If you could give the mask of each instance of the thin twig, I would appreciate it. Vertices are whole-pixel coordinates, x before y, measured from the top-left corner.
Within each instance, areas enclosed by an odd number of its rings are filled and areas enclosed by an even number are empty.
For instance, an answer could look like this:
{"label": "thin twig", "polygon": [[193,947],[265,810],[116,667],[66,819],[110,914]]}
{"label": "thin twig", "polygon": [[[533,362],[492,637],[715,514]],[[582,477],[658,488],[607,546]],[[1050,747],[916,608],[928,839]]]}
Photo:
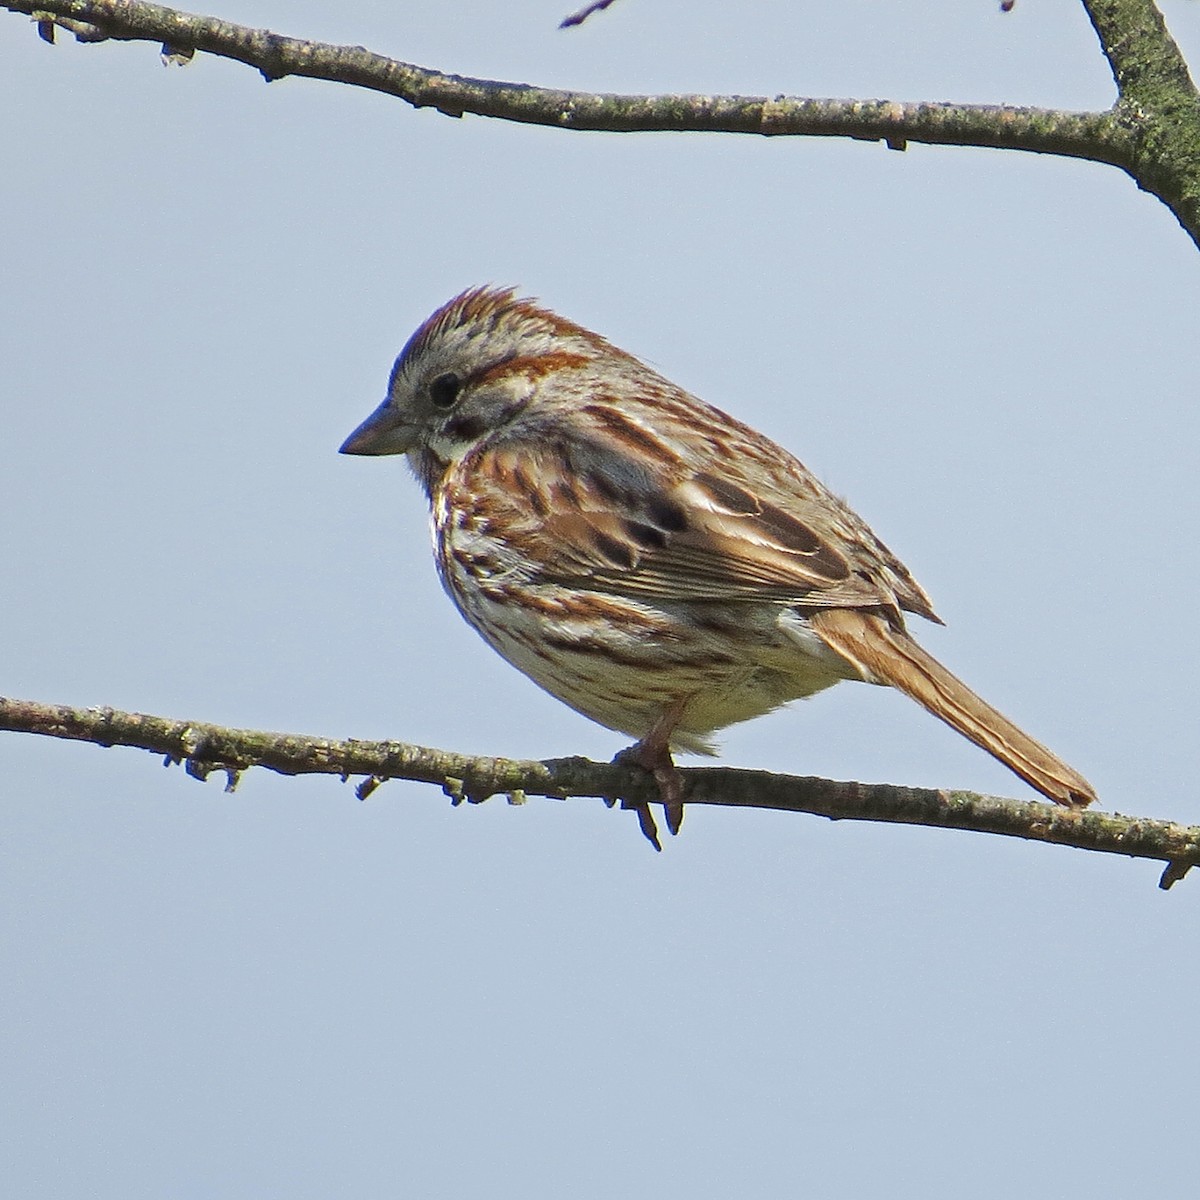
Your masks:
{"label": "thin twig", "polygon": [[[845,137],[879,141],[897,150],[914,143],[1009,149],[1086,159],[1118,166],[1166,202],[1200,244],[1200,197],[1170,166],[1151,177],[1139,173],[1138,150],[1152,113],[1143,106],[1141,127],[1111,111],[1085,112],[1010,106],[758,96],[601,94],[458,76],[406,63],[357,47],[306,41],[137,0],[0,0],[0,7],[54,21],[99,28],[115,39],[155,41],[177,52],[187,47],[254,65],[269,82],[291,75],[334,81],[375,90],[456,117],[471,114],[562,129],[619,132],[713,132],[787,136]],[[1164,26],[1160,36],[1170,42]]]}
{"label": "thin twig", "polygon": [[581,25],[593,14],[605,10],[610,7],[614,0],[595,0],[562,19],[558,28],[563,29]]}
{"label": "thin twig", "polygon": [[617,132],[648,131],[750,133],[771,136],[829,136],[881,141],[894,150],[916,143],[1009,149],[1086,159],[1119,167],[1165,203],[1200,246],[1200,104],[1180,53],[1152,0],[1083,0],[1118,84],[1118,101],[1112,110],[1092,112],[986,105],[805,98],[696,95],[609,95],[463,77],[404,63],[364,49],[303,40],[137,0],[0,0],[0,8],[33,15],[44,38],[56,24],[91,42],[101,37],[158,42],[169,56],[196,49],[253,65],[269,82],[292,74],[368,88],[456,117],[471,114],[566,129]]}
{"label": "thin twig", "polygon": [[168,57],[198,50],[252,64],[269,82],[292,74],[368,88],[456,117],[471,114],[571,130],[752,133],[768,136],[827,136],[880,141],[892,149],[904,149],[909,142],[1018,150],[1085,159],[1119,167],[1165,203],[1200,246],[1200,103],[1181,54],[1152,0],[1083,0],[1118,84],[1118,99],[1111,111],[1083,112],[1010,106],[805,98],[698,95],[612,95],[563,90],[457,76],[388,58],[359,47],[306,41],[137,0],[0,0],[0,8],[32,15],[45,39],[57,24],[89,42],[103,37],[158,42]]}
{"label": "thin twig", "polygon": [[[599,798],[638,811],[659,798],[651,777],[636,768],[575,758],[529,761],[466,755],[403,743],[334,739],[242,729],[101,708],[80,709],[0,697],[0,729],[108,745],[138,748],[185,766],[189,774],[202,779],[217,771],[225,773],[229,791],[245,769],[257,765],[287,775],[318,773],[365,777],[358,790],[363,799],[384,779],[404,779],[436,785],[456,803],[477,803],[499,794],[522,803],[526,796]],[[1051,805],[969,792],[838,781],[728,768],[682,770],[685,803],[788,811],[839,819],[872,821],[976,831],[1165,862],[1160,885],[1168,888],[1200,860],[1200,827],[1092,811],[1080,813]]]}

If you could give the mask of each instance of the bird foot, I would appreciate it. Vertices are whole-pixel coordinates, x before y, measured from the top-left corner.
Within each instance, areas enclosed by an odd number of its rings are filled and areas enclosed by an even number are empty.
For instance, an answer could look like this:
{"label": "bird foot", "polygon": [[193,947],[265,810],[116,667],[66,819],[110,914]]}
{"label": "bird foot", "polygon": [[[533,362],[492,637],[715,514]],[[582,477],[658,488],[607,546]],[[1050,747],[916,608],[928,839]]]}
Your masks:
{"label": "bird foot", "polygon": [[[654,744],[647,738],[620,752],[614,759],[615,763],[637,766],[653,775],[658,787],[668,831],[673,835],[679,834],[684,814],[682,776],[673,761],[669,748],[664,744]],[[647,802],[623,802],[621,806],[632,809],[637,813],[642,833],[657,850],[661,850],[657,827]]]}

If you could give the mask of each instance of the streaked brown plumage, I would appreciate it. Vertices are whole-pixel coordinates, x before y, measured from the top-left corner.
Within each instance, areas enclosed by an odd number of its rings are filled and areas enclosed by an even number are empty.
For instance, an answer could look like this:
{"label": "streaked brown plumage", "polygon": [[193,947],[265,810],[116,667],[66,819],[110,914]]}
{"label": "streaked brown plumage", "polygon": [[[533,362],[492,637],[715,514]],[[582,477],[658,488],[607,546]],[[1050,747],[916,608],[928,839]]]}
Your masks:
{"label": "streaked brown plumage", "polygon": [[[657,775],[672,832],[682,817],[682,796],[669,749],[711,752],[708,734],[849,678],[897,687],[991,754],[1056,803],[1082,807],[1096,797],[1083,777],[985,703],[916,644],[905,630],[904,612],[939,621],[925,592],[865,523],[788,452],[741,422],[693,397],[603,338],[503,289],[467,291],[434,313],[415,333],[395,363],[386,400],[344,443],[346,454],[406,454],[431,502],[439,576],[463,615],[499,653],[558,698],[599,723],[639,739],[629,754]],[[642,828],[656,840],[646,811]]]}

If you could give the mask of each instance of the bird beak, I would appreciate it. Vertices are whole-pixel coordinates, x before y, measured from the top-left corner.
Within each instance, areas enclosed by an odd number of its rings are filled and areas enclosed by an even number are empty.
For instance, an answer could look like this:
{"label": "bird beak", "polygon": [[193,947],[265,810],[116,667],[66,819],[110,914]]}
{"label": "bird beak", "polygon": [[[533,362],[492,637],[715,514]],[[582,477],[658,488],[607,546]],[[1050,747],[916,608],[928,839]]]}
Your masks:
{"label": "bird beak", "polygon": [[416,443],[416,430],[385,400],[371,415],[356,428],[340,447],[339,453],[357,455],[390,455],[407,453]]}

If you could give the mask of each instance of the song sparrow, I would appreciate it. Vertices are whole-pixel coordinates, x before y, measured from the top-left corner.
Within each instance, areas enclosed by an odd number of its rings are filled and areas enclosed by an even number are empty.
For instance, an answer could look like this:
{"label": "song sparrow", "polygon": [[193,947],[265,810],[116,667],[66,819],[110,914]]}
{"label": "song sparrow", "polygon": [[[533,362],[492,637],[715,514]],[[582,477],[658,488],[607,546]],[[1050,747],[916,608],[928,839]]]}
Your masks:
{"label": "song sparrow", "polygon": [[[431,502],[436,561],[443,584],[465,618],[495,650],[554,696],[600,724],[639,739],[626,753],[656,776],[672,833],[682,819],[682,790],[670,749],[712,753],[709,734],[850,678],[896,687],[1001,761],[1052,801],[1084,806],[1096,796],[1081,776],[974,694],[908,636],[903,612],[940,622],[923,590],[865,523],[788,452],[749,427],[687,393],[601,337],[506,290],[475,288],[450,301],[421,324],[395,362],[386,399],[340,447],[347,454],[406,454]],[[657,846],[653,822],[642,805],[642,828]]]}

